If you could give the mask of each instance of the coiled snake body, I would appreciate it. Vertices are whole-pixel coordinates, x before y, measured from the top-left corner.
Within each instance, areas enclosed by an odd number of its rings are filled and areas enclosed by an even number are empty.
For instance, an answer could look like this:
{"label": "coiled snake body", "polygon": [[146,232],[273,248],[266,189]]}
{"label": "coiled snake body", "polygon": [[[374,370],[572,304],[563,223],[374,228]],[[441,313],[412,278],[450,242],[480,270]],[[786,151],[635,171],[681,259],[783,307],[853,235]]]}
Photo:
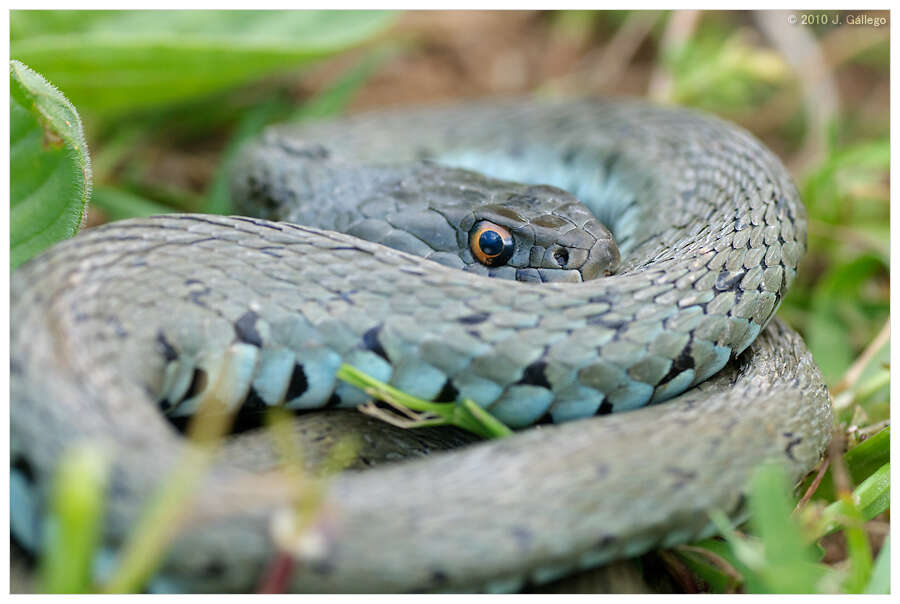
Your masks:
{"label": "coiled snake body", "polygon": [[[154,489],[178,461],[184,441],[158,409],[188,414],[205,384],[219,384],[238,403],[314,408],[360,404],[366,397],[333,377],[342,361],[426,399],[469,397],[515,428],[543,422],[510,438],[335,477],[325,497],[327,545],[314,561],[296,567],[289,586],[296,591],[506,590],[711,533],[709,509],[738,514],[748,473],[765,459],[781,460],[799,477],[816,462],[830,436],[831,408],[821,376],[798,336],[772,317],[794,276],[805,243],[805,212],[785,170],[775,157],[747,133],[713,118],[631,102],[577,102],[543,105],[530,101],[383,113],[295,130],[275,129],[247,152],[234,177],[235,202],[293,221],[318,219],[320,228],[345,229],[431,257],[429,261],[348,235],[257,218],[175,215],[105,224],[57,246],[13,273],[11,326],[12,524],[20,540],[37,548],[42,503],[57,459],[76,441],[89,439],[106,447],[113,462],[104,542],[114,550]],[[497,202],[497,182],[457,169],[463,184],[428,175],[444,163],[526,183],[515,195],[533,197],[575,194],[614,235],[622,258],[614,274],[579,283],[491,280],[465,250],[478,210],[434,212],[415,193],[420,178],[431,181],[430,195]],[[292,491],[268,473],[274,455],[263,434],[232,437],[198,492],[153,588],[230,591],[252,590],[274,552],[268,529],[273,512],[289,504]],[[298,416],[295,433],[313,459],[344,429],[363,432],[363,463],[420,455],[466,440],[451,431],[402,431],[349,411],[329,410]],[[557,268],[600,253],[570,235],[568,252],[542,234],[547,218],[514,232],[539,268],[510,268],[521,280],[568,281]],[[452,233],[443,244],[426,243],[424,233]],[[579,224],[594,234],[602,229],[582,217]],[[347,204],[363,207],[363,225]],[[329,199],[338,210],[321,211]]]}

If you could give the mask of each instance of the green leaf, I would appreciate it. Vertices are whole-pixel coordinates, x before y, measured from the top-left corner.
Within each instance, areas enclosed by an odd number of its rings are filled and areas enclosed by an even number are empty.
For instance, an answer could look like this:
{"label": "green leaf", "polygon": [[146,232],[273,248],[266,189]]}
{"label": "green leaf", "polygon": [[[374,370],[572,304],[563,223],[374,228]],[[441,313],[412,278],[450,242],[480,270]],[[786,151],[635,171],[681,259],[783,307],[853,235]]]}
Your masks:
{"label": "green leaf", "polygon": [[[868,438],[845,453],[843,458],[854,484],[859,484],[869,477],[890,460],[890,428],[887,427]],[[834,488],[832,473],[830,469],[823,478],[813,497],[817,499],[825,499],[833,502],[837,496]],[[809,477],[804,482],[800,490],[805,491],[812,482],[813,477]]]}
{"label": "green leaf", "polygon": [[750,522],[754,532],[760,538],[764,553],[764,562],[757,570],[767,592],[776,593],[809,593],[817,591],[817,585],[824,575],[824,568],[816,564],[817,554],[807,538],[802,532],[791,514],[794,504],[791,498],[787,477],[783,468],[777,465],[764,465],[756,472],[751,480],[749,500]]}
{"label": "green leaf", "polygon": [[238,85],[278,71],[288,69],[361,43],[384,29],[392,19],[393,14],[383,11],[97,11],[49,19],[42,28],[38,17],[29,11],[12,11],[11,26],[16,34],[11,44],[11,56],[33,65],[59,84],[83,111],[103,112],[105,118],[131,110],[186,100]]}
{"label": "green leaf", "polygon": [[72,236],[77,232],[84,218],[91,189],[91,166],[80,118],[74,107],[59,91],[40,75],[19,61],[10,61],[10,237],[11,267],[15,267],[57,242]]}
{"label": "green leaf", "polygon": [[843,590],[848,593],[860,593],[868,582],[872,568],[872,557],[870,545],[865,529],[863,515],[856,505],[846,505],[844,510],[851,513],[843,530],[847,549],[848,572],[843,585]]}
{"label": "green leaf", "polygon": [[890,536],[885,537],[885,538],[878,556],[875,561],[869,581],[864,591],[867,594],[886,594],[890,593]]}
{"label": "green leaf", "polygon": [[[856,508],[865,520],[870,520],[890,508],[890,464],[886,463],[865,480],[853,491],[852,498]],[[845,524],[844,518],[854,518],[854,511],[846,501],[839,499],[825,508],[823,515],[823,534],[836,530]]]}
{"label": "green leaf", "polygon": [[360,411],[401,427],[417,427],[447,425],[453,425],[471,432],[485,438],[504,438],[512,434],[512,430],[468,398],[459,402],[439,403],[424,400],[406,393],[368,375],[348,364],[343,364],[338,369],[337,378],[363,391],[373,398],[387,403],[400,413],[402,417],[385,412],[371,404],[359,407]]}
{"label": "green leaf", "polygon": [[91,569],[100,534],[108,472],[108,461],[99,449],[89,446],[83,446],[75,449],[63,457],[56,478],[44,547],[45,554],[41,560],[41,576],[44,590],[53,593],[87,593],[91,588]]}
{"label": "green leaf", "polygon": [[708,585],[711,592],[716,593],[734,593],[743,581],[743,576],[740,570],[741,566],[735,559],[727,543],[716,539],[708,539],[692,545],[679,546],[674,550],[675,554],[688,566],[693,573]]}

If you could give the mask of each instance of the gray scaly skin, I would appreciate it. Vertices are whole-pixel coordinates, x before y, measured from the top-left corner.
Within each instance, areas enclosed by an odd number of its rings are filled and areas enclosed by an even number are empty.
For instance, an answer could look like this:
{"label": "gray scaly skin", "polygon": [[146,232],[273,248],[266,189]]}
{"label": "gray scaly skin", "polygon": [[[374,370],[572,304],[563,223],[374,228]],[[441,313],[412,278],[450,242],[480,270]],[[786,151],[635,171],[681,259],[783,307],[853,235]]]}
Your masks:
{"label": "gray scaly skin", "polygon": [[[260,405],[282,397],[294,409],[357,404],[366,397],[333,379],[337,364],[344,361],[426,399],[451,391],[475,400],[516,428],[547,418],[557,422],[616,411],[630,412],[528,429],[512,437],[335,477],[325,497],[324,549],[293,571],[289,588],[298,591],[509,590],[711,533],[709,509],[741,515],[741,492],[751,471],[764,460],[783,461],[797,478],[814,466],[830,436],[831,410],[823,380],[798,336],[772,317],[794,275],[805,241],[805,212],[780,162],[747,133],[713,118],[631,102],[577,102],[553,105],[518,102],[358,117],[297,131],[273,130],[249,153],[234,178],[237,195],[277,213],[309,171],[308,159],[334,161],[340,170],[366,158],[389,163],[430,158],[505,179],[564,188],[578,197],[614,233],[622,258],[615,275],[581,283],[536,283],[493,280],[342,234],[260,219],[177,215],[112,223],[64,242],[15,272],[12,280],[11,373],[12,524],[19,538],[36,546],[34,527],[53,467],[71,444],[86,439],[105,445],[114,462],[104,543],[118,546],[153,489],[177,462],[185,442],[158,410],[160,400],[190,412],[192,391],[218,382],[236,405],[248,397]],[[207,591],[252,590],[275,550],[269,533],[272,516],[290,503],[291,490],[270,472],[274,455],[262,434],[234,436],[202,484],[153,588]],[[365,435],[360,459],[378,463],[463,443],[457,432],[405,432],[340,409],[298,416],[294,433],[313,459],[343,429]],[[399,218],[378,236],[423,226]],[[468,210],[443,218],[460,229],[471,223]]]}

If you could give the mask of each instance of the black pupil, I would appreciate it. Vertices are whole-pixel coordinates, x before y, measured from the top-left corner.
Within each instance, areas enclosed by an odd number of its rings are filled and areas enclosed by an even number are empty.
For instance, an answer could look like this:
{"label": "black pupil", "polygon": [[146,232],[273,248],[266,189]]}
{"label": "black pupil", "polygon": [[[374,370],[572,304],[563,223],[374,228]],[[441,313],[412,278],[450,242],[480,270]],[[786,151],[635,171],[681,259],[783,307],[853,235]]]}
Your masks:
{"label": "black pupil", "polygon": [[498,254],[503,250],[504,244],[502,236],[495,231],[491,231],[490,230],[482,233],[479,238],[479,245],[483,253],[488,256],[494,256]]}

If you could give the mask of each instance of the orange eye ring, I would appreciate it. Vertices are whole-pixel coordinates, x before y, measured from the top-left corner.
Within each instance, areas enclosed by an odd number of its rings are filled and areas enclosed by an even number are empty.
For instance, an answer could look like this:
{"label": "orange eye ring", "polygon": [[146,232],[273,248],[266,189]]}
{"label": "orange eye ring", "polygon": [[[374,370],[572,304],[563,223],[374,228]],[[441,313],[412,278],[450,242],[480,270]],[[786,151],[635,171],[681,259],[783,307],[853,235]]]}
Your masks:
{"label": "orange eye ring", "polygon": [[489,221],[482,221],[475,224],[470,233],[470,248],[474,256],[480,263],[491,267],[504,265],[514,253],[515,245],[511,233],[505,228]]}

